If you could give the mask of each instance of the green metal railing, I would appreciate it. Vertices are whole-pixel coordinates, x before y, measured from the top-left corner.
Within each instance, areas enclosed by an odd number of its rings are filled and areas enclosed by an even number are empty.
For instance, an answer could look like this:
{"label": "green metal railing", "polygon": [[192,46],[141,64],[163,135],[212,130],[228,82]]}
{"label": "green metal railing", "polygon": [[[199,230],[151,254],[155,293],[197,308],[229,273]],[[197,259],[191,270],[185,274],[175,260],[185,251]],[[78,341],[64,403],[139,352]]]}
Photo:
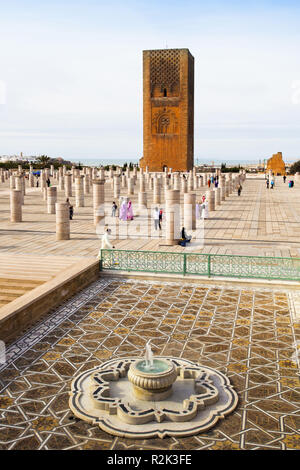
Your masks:
{"label": "green metal railing", "polygon": [[208,276],[208,277],[217,276],[243,278],[278,279],[285,280],[300,280],[300,258],[267,257],[255,256],[224,255],[210,254],[164,252],[146,251],[124,250],[114,249],[110,250],[105,249],[101,251],[100,270],[128,271],[173,274]]}

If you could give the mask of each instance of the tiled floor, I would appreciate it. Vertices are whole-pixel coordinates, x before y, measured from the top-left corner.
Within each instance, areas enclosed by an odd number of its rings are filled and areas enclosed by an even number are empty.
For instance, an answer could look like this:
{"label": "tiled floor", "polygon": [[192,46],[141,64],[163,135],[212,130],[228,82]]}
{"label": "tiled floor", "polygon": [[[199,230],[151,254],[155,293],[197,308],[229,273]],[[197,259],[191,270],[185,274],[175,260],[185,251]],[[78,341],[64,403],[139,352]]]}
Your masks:
{"label": "tiled floor", "polygon": [[[293,294],[286,290],[258,289],[170,282],[166,283],[108,278],[98,281],[44,319],[7,349],[7,364],[0,369],[0,449],[250,449],[300,449],[300,395],[298,346],[300,339],[300,324],[293,315]],[[71,380],[77,373],[94,367],[111,357],[139,356],[144,353],[145,343],[151,338],[155,355],[172,355],[188,359],[217,369],[227,374],[239,395],[239,405],[232,415],[221,421],[209,432],[188,438],[174,439],[129,440],[108,435],[97,427],[75,419],[68,407],[68,393]]]}

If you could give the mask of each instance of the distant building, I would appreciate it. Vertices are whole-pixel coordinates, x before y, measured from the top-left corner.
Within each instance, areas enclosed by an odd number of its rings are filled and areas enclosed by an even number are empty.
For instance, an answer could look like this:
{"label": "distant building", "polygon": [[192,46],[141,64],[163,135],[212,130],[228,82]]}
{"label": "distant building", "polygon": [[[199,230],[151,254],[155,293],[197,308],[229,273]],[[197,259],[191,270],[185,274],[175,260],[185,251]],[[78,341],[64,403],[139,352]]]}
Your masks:
{"label": "distant building", "polygon": [[278,152],[278,153],[273,155],[270,159],[267,160],[267,166],[266,171],[272,171],[274,175],[286,175],[286,167],[284,162],[282,158],[282,152]]}

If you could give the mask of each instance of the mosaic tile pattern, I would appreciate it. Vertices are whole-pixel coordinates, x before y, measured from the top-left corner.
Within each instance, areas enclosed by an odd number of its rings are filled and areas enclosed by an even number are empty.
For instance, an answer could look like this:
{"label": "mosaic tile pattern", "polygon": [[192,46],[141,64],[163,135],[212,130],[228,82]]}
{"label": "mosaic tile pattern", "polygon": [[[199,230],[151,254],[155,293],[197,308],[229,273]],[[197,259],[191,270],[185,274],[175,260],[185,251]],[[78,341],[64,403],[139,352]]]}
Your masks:
{"label": "mosaic tile pattern", "polygon": [[[279,449],[300,449],[300,416],[299,412],[300,388],[297,349],[300,339],[300,322],[292,315],[290,294],[284,291],[261,289],[230,288],[226,286],[202,286],[198,284],[170,283],[115,279],[106,279],[98,281],[42,321],[8,349],[8,362],[0,371],[0,449],[234,449]],[[156,355],[174,355],[217,369],[228,376],[239,396],[239,405],[234,412],[209,432],[186,438],[134,440],[111,436],[97,428],[75,419],[68,407],[68,396],[72,376],[96,366],[109,358],[128,356],[139,356],[144,353],[145,342],[150,338]]]}

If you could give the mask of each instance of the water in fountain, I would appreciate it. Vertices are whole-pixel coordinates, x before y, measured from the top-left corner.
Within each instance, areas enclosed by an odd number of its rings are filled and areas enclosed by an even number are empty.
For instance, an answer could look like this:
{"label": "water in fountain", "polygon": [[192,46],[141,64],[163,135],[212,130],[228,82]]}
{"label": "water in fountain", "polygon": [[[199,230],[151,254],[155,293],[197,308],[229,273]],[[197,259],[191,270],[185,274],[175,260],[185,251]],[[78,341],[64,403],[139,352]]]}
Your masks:
{"label": "water in fountain", "polygon": [[141,371],[142,372],[146,372],[157,373],[166,371],[169,367],[169,364],[165,361],[158,359],[153,358],[153,353],[151,349],[150,342],[149,340],[146,345],[146,347],[145,360],[141,361],[139,361],[136,365],[137,369]]}

